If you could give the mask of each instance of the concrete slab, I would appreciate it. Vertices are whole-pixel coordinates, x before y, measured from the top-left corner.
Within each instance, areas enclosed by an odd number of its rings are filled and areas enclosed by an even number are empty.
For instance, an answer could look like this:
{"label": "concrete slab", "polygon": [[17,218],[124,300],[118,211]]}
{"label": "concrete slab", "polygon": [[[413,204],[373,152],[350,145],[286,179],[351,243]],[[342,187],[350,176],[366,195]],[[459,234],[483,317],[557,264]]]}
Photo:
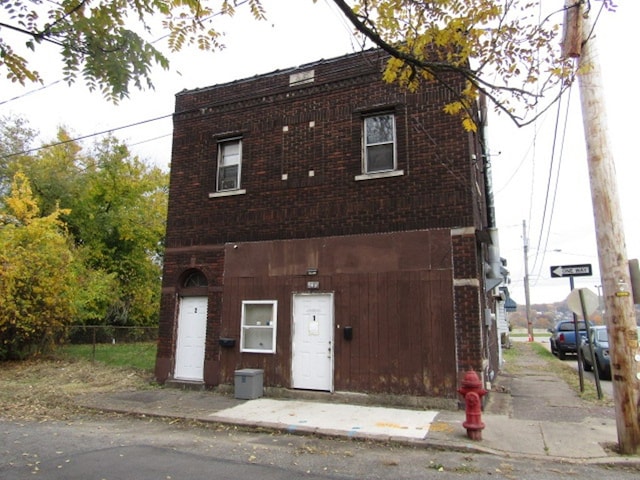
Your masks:
{"label": "concrete slab", "polygon": [[556,457],[575,458],[586,458],[595,459],[609,456],[604,446],[617,442],[617,438],[615,434],[615,430],[604,425],[589,425],[589,423],[574,424],[570,423],[566,423],[540,422],[540,428],[543,434],[548,451],[548,455]]}
{"label": "concrete slab", "polygon": [[275,424],[292,432],[312,428],[319,431],[328,432],[334,431],[341,434],[356,437],[394,437],[423,439],[427,436],[430,426],[438,412],[429,410],[412,410],[341,404],[318,403],[293,400],[274,400],[266,398],[259,398],[228,409],[222,410],[208,416],[211,420],[225,422],[238,422]]}
{"label": "concrete slab", "polygon": [[483,419],[485,423],[485,428],[482,434],[483,439],[482,444],[484,447],[506,452],[515,451],[523,455],[546,455],[545,443],[539,422],[526,420],[518,420],[504,416],[485,416]]}

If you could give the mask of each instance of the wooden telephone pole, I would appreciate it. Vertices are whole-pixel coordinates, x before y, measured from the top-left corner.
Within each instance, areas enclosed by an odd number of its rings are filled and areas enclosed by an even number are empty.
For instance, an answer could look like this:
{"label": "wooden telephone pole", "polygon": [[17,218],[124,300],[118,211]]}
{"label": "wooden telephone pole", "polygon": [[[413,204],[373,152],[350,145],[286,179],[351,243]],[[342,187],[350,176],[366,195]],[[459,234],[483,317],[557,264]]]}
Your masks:
{"label": "wooden telephone pole", "polygon": [[617,188],[614,163],[609,143],[600,67],[594,39],[593,27],[589,14],[584,12],[584,0],[570,0],[566,5],[565,41],[563,47],[565,54],[579,58],[579,73],[578,77],[595,225],[599,262],[603,285],[606,324],[608,329],[615,410],[620,454],[640,454],[640,419],[639,415],[640,381],[638,337],[625,239]]}

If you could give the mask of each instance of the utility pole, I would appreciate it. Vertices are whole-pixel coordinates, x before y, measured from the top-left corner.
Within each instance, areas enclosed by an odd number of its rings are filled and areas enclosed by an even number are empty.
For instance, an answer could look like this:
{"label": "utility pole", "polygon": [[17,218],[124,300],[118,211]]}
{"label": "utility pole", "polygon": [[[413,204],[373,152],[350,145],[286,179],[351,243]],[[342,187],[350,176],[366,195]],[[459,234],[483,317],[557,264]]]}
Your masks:
{"label": "utility pole", "polygon": [[525,276],[524,277],[525,301],[525,306],[526,310],[525,312],[527,324],[528,337],[528,341],[530,342],[534,341],[533,326],[530,314],[530,291],[529,289],[530,285],[528,265],[528,242],[526,226],[526,222],[527,221],[523,220],[523,239],[524,261]]}
{"label": "utility pole", "polygon": [[607,130],[606,111],[602,95],[602,78],[594,38],[591,17],[584,12],[584,0],[570,0],[567,8],[565,41],[578,37],[581,30],[581,50],[563,45],[568,55],[578,57],[579,72],[578,77],[596,234],[605,308],[605,317],[609,338],[613,389],[619,447],[622,454],[640,454],[640,419],[638,414],[640,393],[640,377],[637,358],[640,354],[634,307],[630,287],[630,273],[626,250],[626,244],[616,183],[614,162],[610,148]]}

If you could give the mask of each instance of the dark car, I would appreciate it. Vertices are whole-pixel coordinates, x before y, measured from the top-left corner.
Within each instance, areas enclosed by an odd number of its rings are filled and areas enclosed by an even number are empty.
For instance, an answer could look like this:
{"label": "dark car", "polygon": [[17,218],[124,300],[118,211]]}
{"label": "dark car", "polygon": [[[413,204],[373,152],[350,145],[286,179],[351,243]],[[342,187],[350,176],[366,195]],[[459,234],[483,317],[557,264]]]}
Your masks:
{"label": "dark car", "polygon": [[[611,373],[609,352],[608,333],[605,325],[589,327],[589,338],[593,346],[593,351],[595,359],[595,367],[598,371],[599,377],[605,379],[610,379]],[[580,346],[583,368],[586,371],[592,371],[594,368],[594,364],[589,347],[589,344],[585,338]]]}
{"label": "dark car", "polygon": [[[567,354],[576,354],[579,346],[581,342],[581,338],[576,341],[575,328],[575,322],[571,320],[565,320],[559,322],[552,328],[548,330],[551,334],[550,341],[550,345],[551,353],[558,356],[559,359],[564,360]],[[584,321],[578,321],[577,324],[579,337],[587,337],[586,336],[586,325]]]}

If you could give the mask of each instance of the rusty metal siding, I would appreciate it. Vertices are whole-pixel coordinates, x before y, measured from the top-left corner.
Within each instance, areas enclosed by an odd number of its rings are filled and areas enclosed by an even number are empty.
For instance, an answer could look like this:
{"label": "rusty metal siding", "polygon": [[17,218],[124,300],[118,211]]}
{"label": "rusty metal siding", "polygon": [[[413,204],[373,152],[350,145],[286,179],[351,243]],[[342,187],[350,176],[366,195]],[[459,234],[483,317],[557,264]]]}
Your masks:
{"label": "rusty metal siding", "polygon": [[[309,278],[320,283],[320,292],[334,292],[334,384],[336,390],[401,395],[455,397],[456,373],[451,253],[451,238],[447,231],[426,231],[347,238],[315,239],[281,242],[259,242],[229,247],[222,310],[222,335],[239,338],[242,300],[278,300],[278,313],[276,354],[241,353],[239,348],[221,349],[220,376],[221,383],[231,383],[236,368],[264,368],[265,385],[291,387],[291,301],[294,293],[306,291]],[[320,274],[312,277],[306,275],[305,260],[314,259]],[[353,340],[345,340],[343,333],[346,326],[353,327]],[[381,246],[386,245],[386,258],[380,258]],[[370,271],[361,272],[364,263]]]}

